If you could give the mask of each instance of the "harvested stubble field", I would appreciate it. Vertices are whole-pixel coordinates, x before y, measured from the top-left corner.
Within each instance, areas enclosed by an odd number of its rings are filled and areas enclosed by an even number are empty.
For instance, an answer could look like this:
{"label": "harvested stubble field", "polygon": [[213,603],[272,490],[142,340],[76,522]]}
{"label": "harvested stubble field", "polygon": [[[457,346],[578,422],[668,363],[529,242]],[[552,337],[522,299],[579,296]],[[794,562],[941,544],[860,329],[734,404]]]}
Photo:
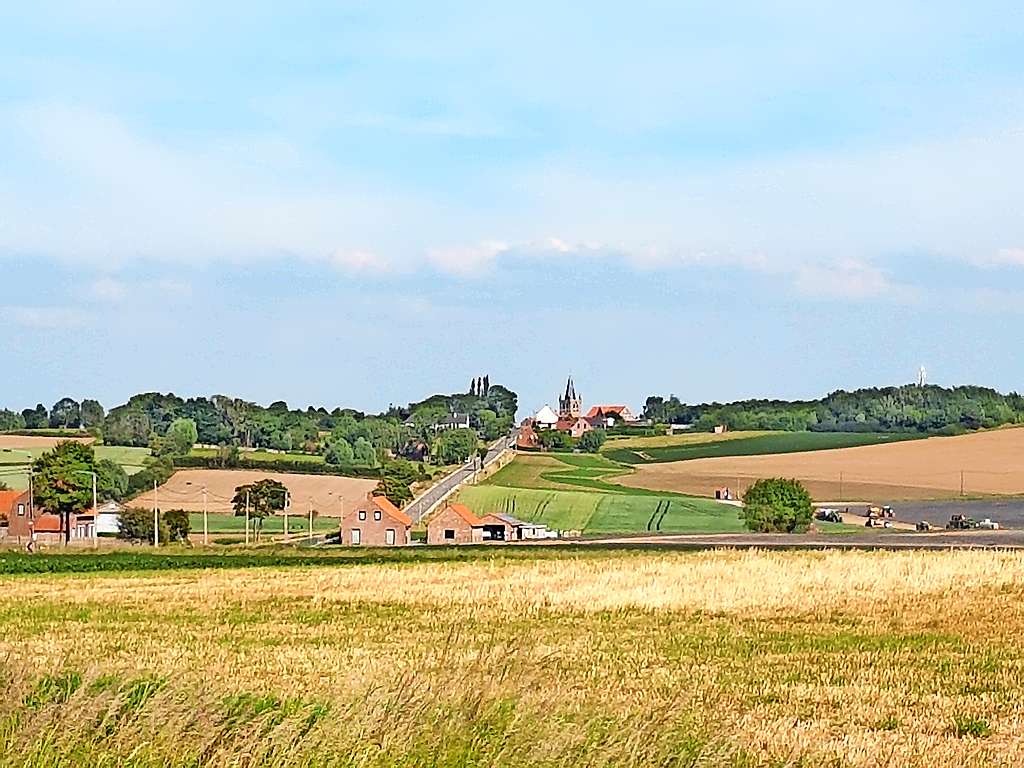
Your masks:
{"label": "harvested stubble field", "polygon": [[7,576],[0,580],[0,633],[7,690],[0,713],[0,766],[116,765],[301,766],[479,765],[928,766],[1020,765],[1024,760],[1021,632],[1024,628],[1024,555],[992,552],[910,553],[551,553],[536,558],[484,553],[480,560],[108,575]]}
{"label": "harvested stubble field", "polygon": [[[293,514],[306,515],[310,505],[323,517],[340,517],[343,511],[361,500],[377,486],[377,480],[352,478],[329,475],[312,475],[268,472],[256,470],[178,470],[157,492],[157,502],[162,510],[181,509],[191,512],[201,512],[203,508],[203,487],[207,488],[208,512],[223,515],[234,514],[231,501],[238,486],[268,478],[277,480],[285,485],[290,492]],[[151,507],[153,503],[153,492],[149,491],[134,499],[133,505]]]}
{"label": "harvested stubble field", "polygon": [[711,495],[715,488],[725,486],[742,491],[757,479],[767,477],[793,477],[802,480],[815,499],[822,501],[867,500],[885,501],[953,498],[961,494],[961,474],[966,495],[1024,495],[1024,428],[1008,428],[954,437],[937,437],[882,445],[788,454],[720,457],[638,466],[636,473],[616,479],[622,484],[652,490]]}

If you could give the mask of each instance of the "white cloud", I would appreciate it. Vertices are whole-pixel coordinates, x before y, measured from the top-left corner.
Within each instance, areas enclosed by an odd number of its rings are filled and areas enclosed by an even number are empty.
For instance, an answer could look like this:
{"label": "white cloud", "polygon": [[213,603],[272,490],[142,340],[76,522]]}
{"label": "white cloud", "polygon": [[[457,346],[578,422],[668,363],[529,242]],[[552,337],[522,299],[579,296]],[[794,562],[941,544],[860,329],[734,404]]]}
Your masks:
{"label": "white cloud", "polygon": [[469,275],[478,274],[493,264],[498,257],[510,250],[510,245],[506,242],[495,240],[485,240],[472,245],[428,249],[428,259],[436,267],[450,273],[462,275]]}
{"label": "white cloud", "polygon": [[90,287],[90,293],[93,298],[103,301],[120,301],[125,298],[128,289],[125,283],[119,280],[107,277],[103,277],[93,281]]}
{"label": "white cloud", "polygon": [[332,266],[344,272],[361,273],[385,273],[392,269],[391,263],[384,257],[379,254],[365,250],[338,250],[331,254],[327,260]]}
{"label": "white cloud", "polygon": [[977,266],[986,267],[1017,266],[1024,266],[1024,248],[1001,248],[994,253],[975,259],[974,262]]}
{"label": "white cloud", "polygon": [[85,314],[78,309],[64,307],[16,306],[1,306],[0,311],[0,326],[9,322],[16,326],[36,330],[63,330],[80,327],[86,324],[87,318]]}
{"label": "white cloud", "polygon": [[810,298],[860,301],[885,298],[908,302],[914,298],[914,292],[908,287],[893,283],[885,271],[873,265],[855,261],[847,260],[831,265],[818,265],[802,267],[796,270],[794,284],[797,291]]}
{"label": "white cloud", "polygon": [[[585,256],[615,257],[638,269],[723,268],[782,274],[804,271],[797,285],[827,284],[816,264],[882,263],[892,253],[936,254],[970,263],[978,250],[988,250],[997,264],[1024,264],[1021,250],[1001,246],[1024,240],[1024,222],[1005,201],[1015,199],[1014,179],[1024,175],[1024,134],[1014,126],[968,136],[876,149],[844,149],[745,162],[698,171],[665,164],[603,169],[555,160],[482,171],[481,189],[501,190],[501,199],[482,208],[465,192],[406,193],[359,176],[332,176],[332,163],[278,137],[245,137],[208,144],[175,144],[149,136],[111,114],[56,104],[37,104],[0,112],[0,139],[24,169],[17,175],[13,165],[0,171],[0,253],[32,253],[112,267],[137,261],[198,262],[296,258],[324,263],[357,275],[431,267],[458,275],[482,275],[503,256],[546,258]],[[879,278],[860,271],[845,291],[867,296],[882,291]],[[92,287],[95,297],[115,300],[127,290],[113,280]]]}

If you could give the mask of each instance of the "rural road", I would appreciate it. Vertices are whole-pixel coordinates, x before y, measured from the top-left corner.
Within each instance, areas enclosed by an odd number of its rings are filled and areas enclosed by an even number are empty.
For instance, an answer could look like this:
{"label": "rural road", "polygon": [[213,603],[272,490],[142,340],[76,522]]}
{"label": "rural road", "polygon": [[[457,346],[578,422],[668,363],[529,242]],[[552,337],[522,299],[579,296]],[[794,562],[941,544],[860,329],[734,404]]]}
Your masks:
{"label": "rural road", "polygon": [[[413,519],[414,523],[419,523],[432,506],[462,483],[471,477],[475,470],[474,465],[470,463],[450,474],[429,489],[407,507],[404,511]],[[515,436],[503,438],[491,445],[483,463],[484,467],[488,466],[496,460],[500,454],[514,444]]]}

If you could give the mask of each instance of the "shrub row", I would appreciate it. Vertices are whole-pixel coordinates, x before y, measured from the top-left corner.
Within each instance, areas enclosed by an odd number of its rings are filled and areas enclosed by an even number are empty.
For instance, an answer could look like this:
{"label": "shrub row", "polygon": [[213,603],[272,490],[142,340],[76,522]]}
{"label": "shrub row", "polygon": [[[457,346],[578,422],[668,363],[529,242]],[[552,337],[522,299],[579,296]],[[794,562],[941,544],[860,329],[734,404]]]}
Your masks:
{"label": "shrub row", "polygon": [[330,475],[366,478],[381,478],[381,467],[330,465],[305,461],[283,460],[256,460],[244,458],[226,463],[216,456],[199,456],[190,455],[174,458],[174,467],[179,468],[224,469],[240,469],[287,473],[315,475]]}

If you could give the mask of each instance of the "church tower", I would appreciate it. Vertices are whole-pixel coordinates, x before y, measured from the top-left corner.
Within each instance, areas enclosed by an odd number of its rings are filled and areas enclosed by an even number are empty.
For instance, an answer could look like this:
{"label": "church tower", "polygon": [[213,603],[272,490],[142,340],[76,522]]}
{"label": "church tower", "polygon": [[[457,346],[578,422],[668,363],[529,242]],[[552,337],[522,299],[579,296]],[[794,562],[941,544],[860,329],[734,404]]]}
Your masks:
{"label": "church tower", "polygon": [[576,419],[580,417],[582,413],[582,398],[577,394],[571,375],[568,379],[564,396],[559,398],[559,417],[567,419]]}

